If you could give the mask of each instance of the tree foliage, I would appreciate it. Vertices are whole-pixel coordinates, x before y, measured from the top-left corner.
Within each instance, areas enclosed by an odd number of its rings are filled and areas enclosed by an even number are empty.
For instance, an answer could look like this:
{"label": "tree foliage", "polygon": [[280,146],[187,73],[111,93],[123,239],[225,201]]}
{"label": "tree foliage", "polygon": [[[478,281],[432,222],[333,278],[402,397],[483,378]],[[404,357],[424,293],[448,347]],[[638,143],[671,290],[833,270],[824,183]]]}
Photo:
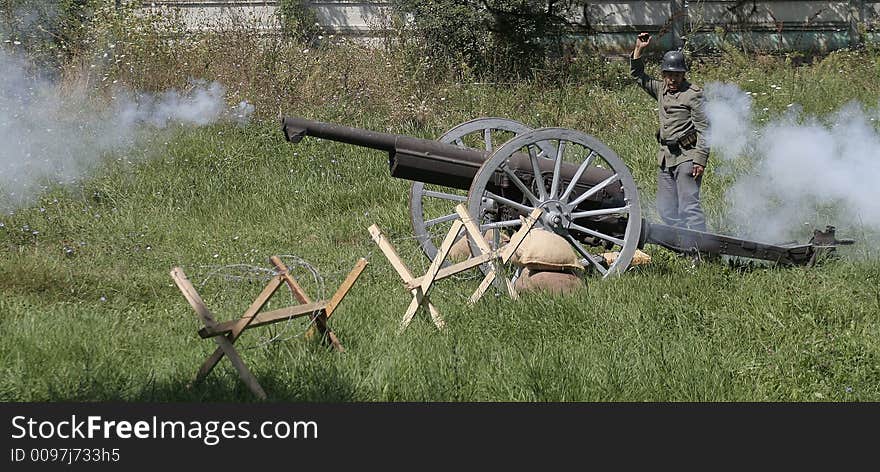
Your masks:
{"label": "tree foliage", "polygon": [[309,8],[309,4],[308,0],[279,0],[277,7],[277,13],[281,28],[282,33],[288,38],[301,42],[311,42],[320,34],[321,30],[316,13],[313,9]]}
{"label": "tree foliage", "polygon": [[60,64],[84,48],[88,35],[88,25],[93,19],[95,10],[106,4],[112,4],[115,0],[0,0],[0,37],[4,43],[11,43],[24,49],[39,63],[51,66]]}
{"label": "tree foliage", "polygon": [[477,76],[508,77],[528,77],[534,75],[536,68],[543,68],[546,62],[560,57],[563,53],[566,38],[572,33],[585,32],[586,26],[577,21],[578,8],[583,8],[583,2],[570,0],[394,0],[394,6],[398,12],[408,18],[408,23],[424,43],[427,54],[434,63],[470,70]]}

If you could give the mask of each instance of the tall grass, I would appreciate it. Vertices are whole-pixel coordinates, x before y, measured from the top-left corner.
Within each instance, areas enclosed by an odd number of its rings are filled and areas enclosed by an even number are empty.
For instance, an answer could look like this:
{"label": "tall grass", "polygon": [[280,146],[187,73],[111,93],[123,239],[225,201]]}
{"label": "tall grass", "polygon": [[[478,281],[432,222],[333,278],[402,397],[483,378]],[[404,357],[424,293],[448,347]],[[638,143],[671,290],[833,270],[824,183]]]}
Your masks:
{"label": "tall grass", "polygon": [[[360,256],[371,263],[330,322],[348,351],[340,355],[302,339],[303,322],[247,330],[239,342],[245,360],[274,401],[878,401],[880,391],[880,268],[872,248],[858,246],[842,252],[843,257],[812,269],[740,264],[706,264],[695,268],[663,249],[648,247],[654,261],[613,280],[588,280],[585,288],[571,296],[529,295],[518,301],[491,294],[472,307],[465,300],[478,281],[467,276],[440,282],[432,296],[449,326],[439,333],[423,314],[400,336],[396,328],[411,297],[367,234],[367,225],[378,223],[416,273],[428,267],[408,228],[407,182],[389,178],[384,154],[318,140],[291,145],[282,138],[276,115],[291,114],[431,138],[458,123],[477,116],[505,116],[536,126],[564,126],[588,131],[613,148],[628,162],[647,201],[653,193],[654,105],[625,80],[623,63],[590,60],[596,68],[561,83],[526,82],[507,84],[455,79],[420,62],[414,49],[392,45],[374,50],[345,41],[306,51],[304,45],[236,30],[220,35],[182,36],[170,44],[155,30],[132,28],[106,31],[96,46],[114,45],[115,59],[95,72],[89,55],[68,73],[69,80],[85,80],[100,93],[106,83],[156,91],[185,86],[190,78],[222,81],[232,102],[245,99],[256,105],[258,120],[246,127],[224,125],[159,132],[124,156],[110,156],[93,177],[78,186],[49,188],[33,206],[0,216],[0,398],[4,400],[252,401],[252,397],[225,359],[201,386],[184,387],[215,344],[198,338],[196,317],[167,274],[172,266],[182,266],[220,319],[239,317],[263,286],[260,277],[232,279],[223,274],[252,274],[273,254],[297,255],[319,271],[320,281],[301,266],[296,275],[315,298],[328,297]],[[697,63],[691,75],[697,84],[726,79],[756,93],[757,107],[769,118],[796,101],[811,113],[825,113],[852,99],[875,103],[880,91],[876,78],[880,60],[874,53],[842,51],[803,66],[792,66],[784,57],[755,60],[724,56]],[[704,188],[710,224],[723,212],[726,181],[710,172]],[[293,302],[287,293],[279,292],[270,308]]]}

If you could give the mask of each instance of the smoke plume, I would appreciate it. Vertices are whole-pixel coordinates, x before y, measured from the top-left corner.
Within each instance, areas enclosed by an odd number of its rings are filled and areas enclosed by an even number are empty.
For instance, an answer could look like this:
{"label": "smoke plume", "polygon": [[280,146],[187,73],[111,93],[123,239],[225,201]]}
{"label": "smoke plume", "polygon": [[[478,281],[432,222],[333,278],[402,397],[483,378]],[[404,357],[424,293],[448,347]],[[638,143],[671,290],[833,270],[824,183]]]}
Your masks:
{"label": "smoke plume", "polygon": [[220,83],[192,82],[186,94],[172,89],[160,94],[135,93],[121,88],[114,90],[109,105],[98,106],[93,100],[62,93],[60,85],[44,79],[23,59],[0,47],[0,68],[3,72],[3,79],[0,83],[0,209],[11,209],[32,203],[35,196],[48,186],[73,183],[84,177],[108,153],[118,153],[137,144],[145,134],[174,125],[204,126],[222,120],[246,121],[254,107],[245,101],[231,108],[224,103],[225,89]]}
{"label": "smoke plume", "polygon": [[813,229],[824,229],[825,225],[834,225],[841,229],[858,227],[874,231],[880,230],[880,186],[876,182],[876,176],[880,175],[880,135],[873,124],[873,120],[858,102],[848,103],[835,113],[825,118],[806,116],[797,105],[792,105],[784,116],[764,124],[758,124],[753,118],[751,97],[733,84],[712,83],[706,86],[706,110],[710,124],[708,141],[716,156],[722,158],[714,163],[721,174],[732,175],[735,179],[725,194],[726,223],[734,225],[737,235],[771,243],[789,240],[802,240]]}

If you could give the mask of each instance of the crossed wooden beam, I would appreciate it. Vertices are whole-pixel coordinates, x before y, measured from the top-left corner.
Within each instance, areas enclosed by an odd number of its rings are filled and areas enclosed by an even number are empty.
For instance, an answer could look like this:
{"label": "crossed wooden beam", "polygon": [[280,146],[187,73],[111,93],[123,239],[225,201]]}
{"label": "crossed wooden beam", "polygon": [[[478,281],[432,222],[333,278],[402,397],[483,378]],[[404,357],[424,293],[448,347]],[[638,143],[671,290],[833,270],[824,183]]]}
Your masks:
{"label": "crossed wooden beam", "polygon": [[[198,332],[200,337],[213,339],[218,346],[204,362],[189,387],[203,380],[224,356],[229,358],[242,380],[255,395],[261,399],[267,399],[266,393],[244,363],[234,347],[234,343],[245,330],[295,318],[313,315],[314,323],[306,333],[306,338],[312,338],[318,332],[333,349],[341,353],[344,349],[335,334],[329,329],[327,322],[366,266],[368,262],[362,257],[329,300],[313,302],[277,256],[270,257],[278,274],[271,278],[263,290],[239,319],[223,322],[218,322],[180,267],[173,268],[170,273],[178,287],[204,325]],[[300,304],[265,312],[260,312],[282,284],[286,284]]]}
{"label": "crossed wooden beam", "polygon": [[[460,204],[455,208],[459,218],[454,220],[427,272],[423,276],[416,278],[401,259],[391,242],[386,238],[377,225],[371,225],[368,229],[372,237],[413,296],[401,322],[401,331],[408,327],[420,307],[426,307],[436,327],[441,330],[445,327],[445,322],[439,311],[429,298],[429,293],[435,282],[486,263],[492,263],[492,267],[485,276],[479,286],[469,299],[469,303],[476,303],[498,276],[499,264],[506,264],[532,229],[542,213],[540,208],[533,210],[529,216],[523,219],[520,229],[513,235],[508,243],[495,249],[490,246],[469,214],[464,205]],[[463,261],[441,269],[442,265],[463,227],[476,244],[480,253]],[[509,279],[504,278],[509,295],[515,299],[519,297]]]}

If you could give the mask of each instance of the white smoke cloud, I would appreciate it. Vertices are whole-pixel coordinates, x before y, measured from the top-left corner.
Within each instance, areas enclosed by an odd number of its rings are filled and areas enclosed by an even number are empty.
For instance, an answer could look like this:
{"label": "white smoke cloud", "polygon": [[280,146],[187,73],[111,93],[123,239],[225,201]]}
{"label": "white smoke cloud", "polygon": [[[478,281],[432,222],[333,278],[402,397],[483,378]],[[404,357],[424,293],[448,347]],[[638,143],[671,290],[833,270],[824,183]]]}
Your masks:
{"label": "white smoke cloud", "polygon": [[205,126],[225,119],[245,123],[255,108],[244,101],[230,108],[224,102],[225,88],[217,82],[194,81],[187,92],[172,90],[159,94],[135,93],[121,88],[114,91],[110,105],[102,108],[87,99],[64,95],[59,86],[33,74],[27,62],[0,47],[0,68],[3,72],[3,79],[0,83],[0,209],[9,209],[29,204],[47,185],[74,183],[85,176],[109,152],[118,152],[136,144],[141,135],[174,125]]}
{"label": "white smoke cloud", "polygon": [[717,82],[707,85],[705,93],[705,111],[712,125],[707,134],[707,141],[716,154],[727,160],[734,159],[742,155],[745,151],[750,139],[753,127],[752,118],[752,99],[735,85]]}
{"label": "white smoke cloud", "polygon": [[801,239],[812,229],[822,229],[827,225],[852,228],[857,225],[873,231],[880,231],[880,186],[875,182],[880,173],[880,135],[861,105],[854,102],[847,104],[834,114],[824,119],[804,116],[798,107],[792,107],[785,116],[759,127],[752,118],[750,97],[735,85],[714,83],[706,86],[706,109],[710,124],[709,142],[721,162],[716,163],[724,171],[736,173],[736,178],[725,194],[726,219],[735,226],[738,235],[769,242]]}

